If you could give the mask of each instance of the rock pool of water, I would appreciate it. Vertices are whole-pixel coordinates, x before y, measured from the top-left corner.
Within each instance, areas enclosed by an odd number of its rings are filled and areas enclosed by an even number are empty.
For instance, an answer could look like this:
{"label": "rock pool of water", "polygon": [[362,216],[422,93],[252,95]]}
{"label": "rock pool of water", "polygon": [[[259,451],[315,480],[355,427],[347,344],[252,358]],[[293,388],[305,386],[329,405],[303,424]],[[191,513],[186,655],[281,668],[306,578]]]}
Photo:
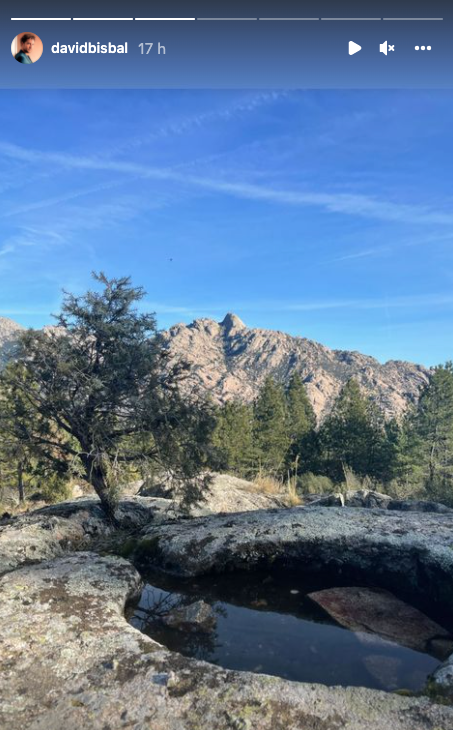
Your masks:
{"label": "rock pool of water", "polygon": [[[307,578],[297,572],[277,574],[256,572],[252,574],[238,573],[184,580],[158,574],[144,576],[146,583],[138,604],[128,606],[127,617],[131,624],[171,650],[229,668],[273,675],[296,681],[320,683],[330,685],[361,686],[390,691],[400,689],[415,691],[422,690],[428,677],[439,664],[439,659],[422,652],[407,648],[370,632],[354,631],[341,627],[306,595],[329,586],[320,578],[318,582],[311,576]],[[173,620],[170,627],[168,617],[179,617],[184,608],[201,600],[211,608],[211,620],[188,627]],[[190,612],[196,616],[197,609]]]}

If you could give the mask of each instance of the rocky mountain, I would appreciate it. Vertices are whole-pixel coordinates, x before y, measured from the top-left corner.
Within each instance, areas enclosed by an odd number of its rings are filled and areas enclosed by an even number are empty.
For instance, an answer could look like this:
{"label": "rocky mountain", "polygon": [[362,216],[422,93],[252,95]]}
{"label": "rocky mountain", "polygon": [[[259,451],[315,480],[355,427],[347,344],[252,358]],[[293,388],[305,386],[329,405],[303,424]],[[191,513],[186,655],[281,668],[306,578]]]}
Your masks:
{"label": "rocky mountain", "polygon": [[18,333],[22,330],[21,326],[12,320],[6,318],[0,317],[0,367],[4,365],[13,348],[16,341]]}
{"label": "rocky mountain", "polygon": [[[197,319],[191,324],[175,324],[164,335],[172,360],[183,359],[192,365],[188,383],[191,387],[210,394],[215,401],[220,403],[230,399],[253,401],[268,374],[286,383],[295,371],[301,375],[318,418],[322,419],[328,412],[342,387],[351,377],[355,378],[366,392],[374,399],[388,417],[402,414],[410,404],[416,402],[421,389],[428,380],[429,370],[420,365],[399,361],[391,361],[381,364],[375,359],[357,352],[334,350],[308,339],[270,330],[248,328],[236,315],[229,313],[220,323],[206,318]],[[0,367],[4,364],[14,345],[18,333],[23,328],[11,320],[0,317]]]}
{"label": "rocky mountain", "polygon": [[207,318],[198,319],[189,325],[177,323],[165,335],[172,358],[185,358],[192,366],[190,378],[195,388],[210,392],[215,401],[220,402],[235,398],[250,401],[255,398],[266,377],[270,375],[286,383],[294,372],[299,373],[305,383],[308,395],[319,419],[326,415],[344,384],[353,376],[389,417],[401,415],[410,404],[416,402],[420,391],[429,378],[429,370],[419,365],[401,361],[388,361],[383,365],[375,359],[357,352],[333,350],[309,339],[292,336],[283,332],[249,328],[235,315],[230,313],[219,323]]}

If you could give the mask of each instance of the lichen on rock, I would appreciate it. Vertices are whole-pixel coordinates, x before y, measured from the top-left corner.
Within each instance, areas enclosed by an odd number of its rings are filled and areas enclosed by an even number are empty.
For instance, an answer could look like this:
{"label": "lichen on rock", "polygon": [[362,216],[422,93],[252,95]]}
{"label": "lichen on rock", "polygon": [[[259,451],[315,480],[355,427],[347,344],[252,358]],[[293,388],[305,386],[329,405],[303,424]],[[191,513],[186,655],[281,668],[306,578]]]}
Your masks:
{"label": "lichen on rock", "polygon": [[[11,542],[10,553],[2,546],[8,570],[0,580],[0,618],[2,629],[0,640],[0,727],[58,730],[120,728],[159,730],[231,730],[235,728],[258,728],[262,730],[364,730],[452,730],[453,708],[448,705],[453,679],[450,659],[433,674],[427,697],[411,697],[354,687],[330,687],[286,681],[279,678],[224,669],[172,652],[133,628],[124,617],[125,602],[140,592],[141,576],[127,559],[88,552],[67,553],[96,538],[95,515],[86,505],[67,517],[47,511],[9,524],[6,533]],[[407,513],[341,508],[303,508],[231,514],[157,524],[140,509],[123,507],[135,525],[136,537],[158,545],[149,560],[178,567],[186,576],[237,568],[252,569],[264,560],[283,566],[292,562],[315,569],[334,560],[344,568],[373,570],[375,578],[405,579],[408,588],[433,592],[432,600],[439,605],[451,599],[453,580],[453,518],[449,515]],[[50,536],[47,541],[39,542],[34,563],[16,562],[24,546],[26,552],[39,531]],[[61,544],[74,530],[73,545]]]}

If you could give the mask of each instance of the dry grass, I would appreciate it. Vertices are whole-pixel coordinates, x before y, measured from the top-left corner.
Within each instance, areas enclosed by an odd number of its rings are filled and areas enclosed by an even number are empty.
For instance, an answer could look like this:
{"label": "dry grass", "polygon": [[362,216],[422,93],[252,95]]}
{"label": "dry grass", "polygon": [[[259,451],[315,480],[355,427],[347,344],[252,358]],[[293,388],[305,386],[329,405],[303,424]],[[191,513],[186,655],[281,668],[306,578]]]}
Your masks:
{"label": "dry grass", "polygon": [[14,505],[9,502],[5,503],[0,501],[0,517],[5,513],[6,513],[12,516],[16,516],[38,508],[42,506],[46,506],[45,502],[37,504],[32,504],[27,501],[26,502],[19,504]]}
{"label": "dry grass", "polygon": [[281,481],[270,475],[260,474],[255,477],[253,481],[256,491],[264,494],[268,496],[281,496],[284,490],[284,486]]}
{"label": "dry grass", "polygon": [[301,500],[297,492],[296,481],[294,478],[288,478],[286,482],[282,480],[278,479],[271,475],[265,474],[260,474],[253,480],[254,490],[270,497],[277,497],[284,501],[290,508],[301,504]]}
{"label": "dry grass", "polygon": [[289,506],[292,507],[300,505],[302,501],[297,491],[296,480],[290,477],[287,482],[287,490],[286,499]]}

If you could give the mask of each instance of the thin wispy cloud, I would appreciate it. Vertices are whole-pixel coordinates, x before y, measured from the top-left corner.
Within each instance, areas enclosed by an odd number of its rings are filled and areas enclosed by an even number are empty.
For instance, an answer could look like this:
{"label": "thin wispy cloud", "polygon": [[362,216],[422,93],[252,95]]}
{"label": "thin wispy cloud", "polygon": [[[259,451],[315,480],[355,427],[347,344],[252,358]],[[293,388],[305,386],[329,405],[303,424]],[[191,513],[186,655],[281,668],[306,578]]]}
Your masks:
{"label": "thin wispy cloud", "polygon": [[28,159],[41,164],[53,164],[72,169],[121,173],[133,176],[194,186],[207,192],[223,194],[243,199],[289,206],[310,207],[317,207],[331,213],[403,223],[446,226],[453,226],[453,212],[435,210],[427,206],[414,206],[409,204],[393,202],[358,194],[331,193],[280,189],[235,181],[225,181],[214,178],[194,175],[183,175],[175,170],[153,167],[136,163],[110,160],[103,160],[90,156],[76,156],[64,153],[52,153],[26,149],[15,145],[0,143],[0,153],[7,157],[18,160]]}
{"label": "thin wispy cloud", "polygon": [[[110,276],[131,275],[134,284],[142,284],[148,293],[144,306],[156,312],[159,326],[205,317],[220,321],[228,310],[237,312],[247,324],[309,336],[321,342],[360,349],[364,343],[379,358],[405,356],[424,362],[438,362],[452,356],[444,328],[452,318],[453,224],[450,175],[446,161],[452,157],[453,100],[450,93],[386,92],[158,91],[104,91],[46,92],[45,103],[36,91],[32,125],[28,120],[4,114],[0,119],[0,308],[26,325],[51,322],[45,303],[60,300],[61,287],[81,294],[92,285],[89,272],[102,269]],[[374,327],[414,323],[410,335],[378,340],[372,348]],[[17,109],[19,94],[6,91],[5,106]],[[429,341],[416,327],[429,320]]]}
{"label": "thin wispy cloud", "polygon": [[394,297],[388,297],[373,299],[348,299],[326,300],[307,302],[284,303],[282,304],[274,303],[274,306],[266,305],[271,309],[275,309],[281,311],[306,312],[333,309],[369,310],[378,309],[417,309],[421,307],[449,307],[453,305],[453,295],[447,294],[430,294],[426,295]]}
{"label": "thin wispy cloud", "polygon": [[6,211],[0,214],[0,218],[7,218],[20,215],[50,207],[58,207],[64,203],[71,202],[79,198],[93,195],[93,194],[107,191],[119,186],[124,185],[124,180],[113,181],[72,191],[64,194],[21,205]]}
{"label": "thin wispy cloud", "polygon": [[[453,295],[447,293],[443,294],[434,293],[425,295],[394,297],[387,297],[371,299],[364,298],[360,299],[330,299],[307,301],[286,301],[276,300],[248,301],[244,300],[236,302],[235,306],[238,310],[246,312],[312,312],[316,311],[345,309],[356,310],[391,309],[417,309],[421,307],[448,307],[453,306]],[[209,310],[214,313],[226,314],[230,308],[230,303],[225,302],[214,305],[207,302],[194,304],[187,306],[146,301],[144,305],[145,309],[152,310],[162,314],[178,314],[190,316],[201,316]]]}
{"label": "thin wispy cloud", "polygon": [[327,260],[326,263],[336,263],[356,260],[357,259],[362,259],[370,257],[378,256],[389,253],[392,249],[388,246],[380,246],[378,247],[370,248],[352,252],[334,257]]}
{"label": "thin wispy cloud", "polygon": [[0,248],[0,256],[6,256],[11,253],[14,252],[15,248],[12,244],[6,244]]}
{"label": "thin wispy cloud", "polygon": [[134,150],[166,138],[183,135],[195,130],[202,130],[204,126],[220,122],[230,122],[245,114],[252,114],[262,107],[273,104],[275,102],[288,97],[291,92],[280,90],[265,92],[259,92],[235,99],[227,105],[200,113],[183,116],[175,121],[169,121],[159,126],[150,134],[145,134],[112,146],[108,151],[107,156]]}

